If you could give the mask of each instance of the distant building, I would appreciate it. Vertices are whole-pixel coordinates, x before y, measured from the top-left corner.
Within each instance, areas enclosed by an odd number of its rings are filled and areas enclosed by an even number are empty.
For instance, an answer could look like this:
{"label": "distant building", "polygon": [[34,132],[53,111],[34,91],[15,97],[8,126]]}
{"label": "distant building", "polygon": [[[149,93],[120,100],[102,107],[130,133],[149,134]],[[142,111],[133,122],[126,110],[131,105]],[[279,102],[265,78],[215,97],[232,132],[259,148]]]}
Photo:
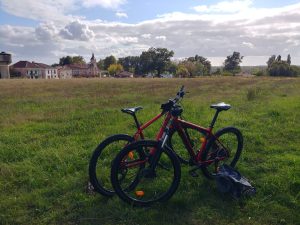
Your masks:
{"label": "distant building", "polygon": [[24,78],[35,79],[58,79],[58,69],[42,63],[33,62],[25,61],[20,61],[12,65],[12,68],[14,72],[19,74],[20,76]]}
{"label": "distant building", "polygon": [[173,78],[173,75],[168,73],[169,74],[165,73],[167,74],[161,74],[160,77],[163,78]]}
{"label": "distant building", "polygon": [[9,78],[10,78],[9,65],[11,62],[11,54],[5,53],[6,52],[1,52],[0,55],[0,79]]}
{"label": "distant building", "polygon": [[[61,74],[69,73],[65,71],[67,70],[70,71],[71,69],[72,73],[72,77],[76,78],[79,77],[99,77],[100,75],[100,71],[98,68],[96,59],[93,53],[89,63],[87,64],[75,64],[65,65],[60,71]],[[67,76],[69,76],[68,74]]]}
{"label": "distant building", "polygon": [[67,66],[59,66],[55,68],[59,69],[58,70],[58,75],[60,79],[68,79],[72,78],[72,69]]}
{"label": "distant building", "polygon": [[125,71],[123,71],[115,75],[116,78],[133,78],[133,73]]}
{"label": "distant building", "polygon": [[88,64],[74,64],[54,67],[41,63],[25,61],[20,61],[12,65],[12,69],[14,73],[21,77],[25,78],[36,79],[69,79],[73,77],[99,77],[101,74],[98,68],[96,59],[93,53],[92,56]]}

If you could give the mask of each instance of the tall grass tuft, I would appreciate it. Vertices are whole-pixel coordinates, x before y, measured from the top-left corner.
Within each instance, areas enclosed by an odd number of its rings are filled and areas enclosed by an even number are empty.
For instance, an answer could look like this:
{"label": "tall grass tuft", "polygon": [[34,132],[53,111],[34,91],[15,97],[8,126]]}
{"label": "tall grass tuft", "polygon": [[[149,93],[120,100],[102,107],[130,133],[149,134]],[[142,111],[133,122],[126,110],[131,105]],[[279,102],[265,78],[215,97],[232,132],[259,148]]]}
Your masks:
{"label": "tall grass tuft", "polygon": [[251,88],[247,90],[247,92],[246,96],[248,101],[252,101],[258,98],[259,98],[259,97],[262,93],[262,92],[261,88],[260,88],[254,87],[256,88]]}

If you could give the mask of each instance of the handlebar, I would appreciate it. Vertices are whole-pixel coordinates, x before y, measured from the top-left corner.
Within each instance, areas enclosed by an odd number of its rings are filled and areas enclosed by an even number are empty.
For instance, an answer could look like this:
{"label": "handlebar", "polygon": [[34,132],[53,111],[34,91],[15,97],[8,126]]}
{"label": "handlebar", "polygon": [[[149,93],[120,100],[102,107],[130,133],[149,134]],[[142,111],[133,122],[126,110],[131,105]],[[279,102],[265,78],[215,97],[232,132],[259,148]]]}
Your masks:
{"label": "handlebar", "polygon": [[161,105],[161,109],[163,110],[163,113],[171,110],[174,105],[181,99],[183,98],[186,92],[185,93],[184,87],[183,85],[177,93],[176,97],[173,99],[169,99],[169,101]]}

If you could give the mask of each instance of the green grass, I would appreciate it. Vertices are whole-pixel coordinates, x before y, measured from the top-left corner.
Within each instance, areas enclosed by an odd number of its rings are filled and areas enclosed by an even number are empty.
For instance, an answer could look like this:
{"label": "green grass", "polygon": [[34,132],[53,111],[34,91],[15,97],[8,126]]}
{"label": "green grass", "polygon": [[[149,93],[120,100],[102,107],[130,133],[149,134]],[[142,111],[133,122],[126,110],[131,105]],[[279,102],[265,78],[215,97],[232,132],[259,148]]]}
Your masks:
{"label": "green grass", "polygon": [[[0,224],[225,224],[300,224],[299,208],[300,174],[300,79],[284,78],[229,78],[176,79],[100,79],[60,80],[49,81],[41,80],[0,80]],[[238,201],[217,192],[215,184],[201,176],[194,178],[187,173],[188,168],[183,167],[181,183],[179,189],[169,201],[149,208],[133,208],[122,202],[116,197],[109,199],[96,194],[87,194],[88,175],[87,170],[90,156],[97,144],[107,136],[116,133],[134,133],[133,119],[119,111],[121,107],[142,105],[145,109],[138,113],[139,119],[144,122],[160,111],[160,104],[173,96],[183,83],[189,92],[183,101],[185,119],[207,127],[213,115],[213,110],[209,109],[209,104],[224,101],[229,103],[234,107],[227,112],[221,113],[216,125],[216,129],[230,125],[236,126],[243,132],[245,145],[241,160],[238,164],[238,169],[252,181],[257,190],[255,197]],[[147,137],[153,137],[160,124],[158,122],[147,130]]]}

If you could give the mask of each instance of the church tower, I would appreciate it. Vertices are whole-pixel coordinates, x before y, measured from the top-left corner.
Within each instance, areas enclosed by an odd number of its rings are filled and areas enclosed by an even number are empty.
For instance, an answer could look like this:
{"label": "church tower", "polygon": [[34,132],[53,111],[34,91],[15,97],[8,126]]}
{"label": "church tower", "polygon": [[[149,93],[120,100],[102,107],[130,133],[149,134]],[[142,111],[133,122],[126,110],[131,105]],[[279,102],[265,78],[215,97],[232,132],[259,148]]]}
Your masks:
{"label": "church tower", "polygon": [[97,64],[96,58],[95,57],[93,52],[92,55],[92,56],[90,60],[90,65],[91,75],[94,76],[98,76],[99,74],[99,70]]}

